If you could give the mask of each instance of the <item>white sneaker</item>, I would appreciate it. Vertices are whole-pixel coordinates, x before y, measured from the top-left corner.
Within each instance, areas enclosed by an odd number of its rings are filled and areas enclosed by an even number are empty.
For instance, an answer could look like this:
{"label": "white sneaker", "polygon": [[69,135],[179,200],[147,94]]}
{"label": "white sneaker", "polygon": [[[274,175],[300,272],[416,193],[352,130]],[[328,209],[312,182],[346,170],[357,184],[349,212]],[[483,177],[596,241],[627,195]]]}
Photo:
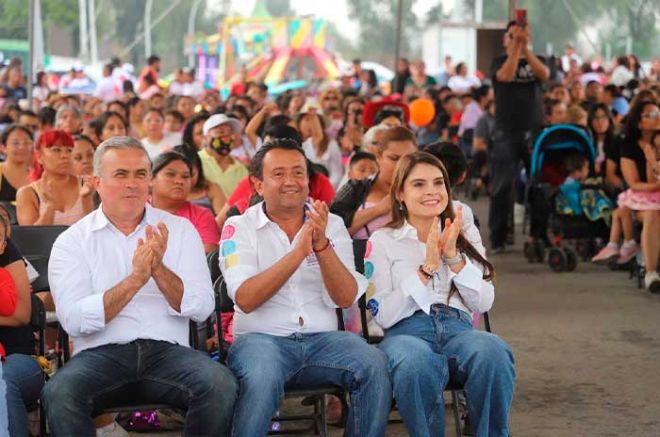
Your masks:
{"label": "white sneaker", "polygon": [[656,271],[646,273],[644,280],[646,288],[652,293],[660,293],[660,276]]}
{"label": "white sneaker", "polygon": [[96,429],[96,433],[97,437],[129,437],[128,432],[115,421],[105,426]]}
{"label": "white sneaker", "polygon": [[524,221],[525,211],[525,206],[522,204],[515,202],[517,203],[514,203],[513,213],[514,217],[514,224],[517,225],[522,225]]}

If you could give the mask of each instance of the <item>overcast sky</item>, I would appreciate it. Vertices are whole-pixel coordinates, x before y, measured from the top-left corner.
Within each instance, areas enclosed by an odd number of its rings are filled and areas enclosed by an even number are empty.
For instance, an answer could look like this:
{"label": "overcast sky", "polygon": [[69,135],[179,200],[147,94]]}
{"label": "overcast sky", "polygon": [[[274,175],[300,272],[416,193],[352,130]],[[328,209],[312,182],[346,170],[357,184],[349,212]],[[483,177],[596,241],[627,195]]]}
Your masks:
{"label": "overcast sky", "polygon": [[[347,0],[316,1],[312,0],[291,0],[291,6],[298,14],[305,15],[309,14],[325,18],[330,21],[335,23],[342,34],[348,38],[355,38],[357,35],[358,25],[350,20]],[[418,16],[422,16],[435,4],[442,1],[445,7],[445,11],[451,10],[455,0],[418,0],[415,8],[415,12]],[[242,0],[238,1],[232,0],[230,6],[232,11],[240,15],[246,16],[251,13],[256,0]],[[218,4],[212,0],[207,0],[209,7],[212,7],[212,3]]]}

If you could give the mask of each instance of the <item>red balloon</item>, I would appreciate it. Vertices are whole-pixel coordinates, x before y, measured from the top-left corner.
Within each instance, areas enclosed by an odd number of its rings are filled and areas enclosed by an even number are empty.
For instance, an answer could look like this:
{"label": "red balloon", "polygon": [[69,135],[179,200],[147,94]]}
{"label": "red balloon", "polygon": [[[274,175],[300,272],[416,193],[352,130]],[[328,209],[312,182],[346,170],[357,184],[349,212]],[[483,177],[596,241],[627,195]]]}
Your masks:
{"label": "red balloon", "polygon": [[410,120],[418,127],[422,127],[428,125],[433,119],[435,115],[435,108],[432,102],[427,99],[419,98],[414,101],[409,105],[410,113]]}

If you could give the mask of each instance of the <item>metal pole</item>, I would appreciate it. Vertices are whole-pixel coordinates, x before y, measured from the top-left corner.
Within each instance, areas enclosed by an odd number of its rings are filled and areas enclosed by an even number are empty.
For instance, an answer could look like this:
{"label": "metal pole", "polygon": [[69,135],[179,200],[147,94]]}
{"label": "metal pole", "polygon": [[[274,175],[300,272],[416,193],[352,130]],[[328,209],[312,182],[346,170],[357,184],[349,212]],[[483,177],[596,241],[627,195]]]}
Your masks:
{"label": "metal pole", "polygon": [[88,51],[89,46],[88,35],[87,7],[87,0],[78,0],[79,4],[79,28],[80,42],[80,57],[83,62],[87,61],[89,52]]}
{"label": "metal pole", "polygon": [[403,0],[398,0],[397,16],[395,42],[395,54],[394,71],[397,72],[398,63],[400,56],[401,34],[402,21],[403,7]]}
{"label": "metal pole", "polygon": [[152,55],[151,32],[151,13],[153,2],[153,0],[147,0],[146,2],[144,16],[144,29],[145,51],[145,59]]}
{"label": "metal pole", "polygon": [[35,0],[29,0],[28,30],[29,48],[29,56],[27,76],[27,96],[29,109],[33,109],[33,86],[34,52],[34,34],[35,12]]}
{"label": "metal pole", "polygon": [[[190,38],[194,38],[196,16],[201,0],[195,0],[190,12],[189,16],[188,25],[188,30],[187,32]],[[195,63],[195,55],[192,51],[188,55],[188,67],[194,67]]]}
{"label": "metal pole", "polygon": [[96,15],[95,0],[89,0],[89,5],[88,9],[89,13],[89,24],[91,59],[92,65],[95,65],[98,61],[97,33],[96,28]]}
{"label": "metal pole", "polygon": [[[151,24],[151,28],[153,28],[157,25],[175,8],[184,0],[177,0],[171,2],[167,9],[160,14]],[[143,33],[139,33],[133,41],[119,53],[118,57],[122,58],[128,54],[135,46],[145,38],[146,32],[141,32]]]}
{"label": "metal pole", "polygon": [[508,17],[509,21],[513,20],[515,15],[515,11],[516,5],[515,7],[516,0],[509,0],[509,9],[508,13],[509,13]]}
{"label": "metal pole", "polygon": [[475,5],[475,20],[477,24],[481,24],[483,20],[483,0],[476,0]]}

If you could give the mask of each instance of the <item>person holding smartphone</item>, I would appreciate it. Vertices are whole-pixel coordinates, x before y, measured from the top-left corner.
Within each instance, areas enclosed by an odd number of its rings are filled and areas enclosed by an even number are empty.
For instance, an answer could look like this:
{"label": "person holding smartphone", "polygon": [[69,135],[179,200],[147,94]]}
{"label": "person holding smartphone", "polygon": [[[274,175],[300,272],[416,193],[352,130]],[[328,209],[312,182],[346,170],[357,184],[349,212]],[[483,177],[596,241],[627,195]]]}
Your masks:
{"label": "person holding smartphone", "polygon": [[518,11],[516,15],[519,20],[509,22],[504,35],[503,44],[506,52],[492,60],[491,73],[497,110],[494,136],[490,153],[492,190],[489,216],[491,247],[496,252],[504,249],[507,235],[508,218],[512,211],[511,193],[513,181],[519,169],[518,164],[522,161],[527,164],[529,160],[529,149],[532,132],[543,125],[543,95],[542,84],[550,77],[550,72],[543,57],[535,55],[530,47],[531,33],[527,23],[526,13]]}

